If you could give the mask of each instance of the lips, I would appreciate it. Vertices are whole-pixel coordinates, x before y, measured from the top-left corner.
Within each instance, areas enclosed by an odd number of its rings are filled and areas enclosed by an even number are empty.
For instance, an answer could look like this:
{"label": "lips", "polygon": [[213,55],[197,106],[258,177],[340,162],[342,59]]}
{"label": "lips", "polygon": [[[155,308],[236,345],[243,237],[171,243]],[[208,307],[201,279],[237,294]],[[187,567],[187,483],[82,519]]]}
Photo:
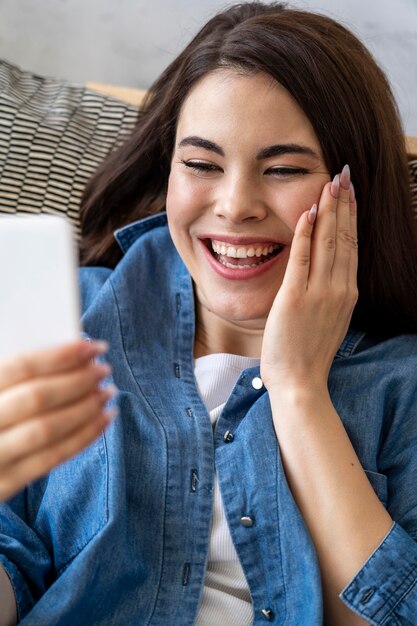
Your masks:
{"label": "lips", "polygon": [[280,259],[281,253],[285,246],[284,244],[275,242],[268,240],[259,238],[210,236],[200,240],[204,253],[212,268],[219,274],[225,278],[233,280],[245,280],[256,277],[265,272]]}

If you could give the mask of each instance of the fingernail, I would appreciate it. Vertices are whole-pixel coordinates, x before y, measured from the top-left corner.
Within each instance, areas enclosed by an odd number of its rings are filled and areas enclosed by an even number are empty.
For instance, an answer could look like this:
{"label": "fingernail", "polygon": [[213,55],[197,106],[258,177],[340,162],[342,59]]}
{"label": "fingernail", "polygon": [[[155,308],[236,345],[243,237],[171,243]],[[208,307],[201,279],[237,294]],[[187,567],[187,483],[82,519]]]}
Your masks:
{"label": "fingernail", "polygon": [[96,341],[94,342],[85,342],[85,345],[83,347],[83,356],[87,358],[92,358],[92,357],[101,355],[109,351],[109,344],[105,341]]}
{"label": "fingernail", "polygon": [[104,341],[96,341],[92,343],[92,345],[96,355],[107,353],[109,349],[109,345],[108,342]]}
{"label": "fingernail", "polygon": [[316,219],[317,213],[317,205],[318,204],[314,203],[309,211],[307,218],[308,222],[312,225],[313,225]]}
{"label": "fingernail", "polygon": [[116,395],[118,391],[115,385],[109,385],[104,388],[100,390],[99,395],[100,395],[100,399],[104,402],[108,401]]}
{"label": "fingernail", "polygon": [[94,377],[96,380],[100,380],[110,375],[112,371],[111,367],[107,364],[101,364],[95,366]]}
{"label": "fingernail", "polygon": [[334,177],[334,178],[331,184],[331,188],[330,191],[332,196],[336,199],[339,197],[340,187],[340,178],[338,174]]}
{"label": "fingernail", "polygon": [[117,408],[113,408],[108,410],[107,410],[102,413],[104,419],[107,423],[111,423],[119,414],[119,410]]}
{"label": "fingernail", "polygon": [[350,175],[350,168],[348,164],[346,164],[343,168],[340,177],[340,184],[345,190],[349,190],[351,180]]}
{"label": "fingernail", "polygon": [[349,196],[349,200],[352,204],[355,200],[355,190],[353,184],[354,183],[350,183]]}

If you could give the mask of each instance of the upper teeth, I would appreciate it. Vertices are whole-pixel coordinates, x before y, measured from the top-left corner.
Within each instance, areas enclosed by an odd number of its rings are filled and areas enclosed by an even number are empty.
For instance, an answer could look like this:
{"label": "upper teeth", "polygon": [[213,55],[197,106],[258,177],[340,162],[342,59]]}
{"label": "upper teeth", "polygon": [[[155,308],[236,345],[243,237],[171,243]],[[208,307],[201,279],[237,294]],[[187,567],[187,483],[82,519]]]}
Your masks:
{"label": "upper teeth", "polygon": [[229,257],[236,258],[259,257],[262,255],[267,255],[271,253],[276,249],[280,247],[278,244],[272,245],[254,245],[254,244],[247,246],[232,246],[224,242],[212,241],[212,247],[215,253]]}

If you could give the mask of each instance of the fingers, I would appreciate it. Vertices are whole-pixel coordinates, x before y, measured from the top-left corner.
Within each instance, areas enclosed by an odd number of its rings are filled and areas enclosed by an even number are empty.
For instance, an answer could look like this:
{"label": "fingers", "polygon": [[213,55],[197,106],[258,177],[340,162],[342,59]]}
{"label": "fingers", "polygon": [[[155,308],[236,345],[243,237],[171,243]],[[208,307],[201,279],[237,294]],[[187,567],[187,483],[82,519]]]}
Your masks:
{"label": "fingers", "polygon": [[51,374],[55,374],[78,367],[95,357],[107,351],[108,345],[104,342],[93,342],[79,341],[74,343],[68,344],[55,348],[35,351],[25,354],[5,359],[0,359],[0,391],[30,379]]}
{"label": "fingers", "polygon": [[42,415],[48,412],[56,410],[75,403],[95,390],[100,380],[109,375],[111,370],[108,365],[99,365],[89,362],[77,369],[71,370],[67,373],[58,374],[50,376],[41,376],[11,387],[3,391],[0,395],[0,433],[6,428],[38,415]]}
{"label": "fingers", "polygon": [[354,188],[351,183],[350,196],[350,230],[353,240],[355,249],[353,253],[350,258],[349,271],[348,281],[351,286],[356,292],[356,299],[358,295],[357,290],[357,282],[358,260],[357,245],[358,247],[357,222],[357,205]]}
{"label": "fingers", "polygon": [[356,212],[356,203],[353,186],[350,179],[350,170],[347,164],[340,174],[336,175],[331,183],[327,184],[324,188],[320,199],[317,222],[314,229],[312,245],[310,275],[309,279],[311,283],[330,286],[331,284],[342,287],[348,284],[356,285],[357,257]]}
{"label": "fingers", "polygon": [[319,280],[326,283],[330,282],[336,247],[336,236],[337,216],[338,200],[340,183],[338,174],[332,182],[325,185],[320,199],[318,211],[318,216],[313,235],[313,248],[311,258],[310,282]]}
{"label": "fingers", "polygon": [[283,285],[303,291],[307,290],[310,269],[311,253],[311,241],[313,229],[317,214],[317,205],[314,203],[310,210],[305,212],[300,216],[295,229],[290,251],[290,255],[283,281]]}
{"label": "fingers", "polygon": [[325,185],[320,200],[316,222],[312,215],[312,209],[302,214],[297,224],[291,248],[289,260],[283,284],[292,286],[302,290],[314,285],[330,287],[331,283],[342,290],[347,284],[353,293],[356,289],[357,252],[356,200],[353,186],[351,182],[349,166],[345,165],[340,175],[336,175],[332,182]]}
{"label": "fingers", "polygon": [[350,259],[352,252],[356,247],[355,240],[351,232],[350,196],[351,192],[350,170],[347,164],[340,173],[336,175],[331,183],[326,185],[323,190],[319,205],[319,218],[313,236],[312,268],[311,279],[330,282],[346,281]]}
{"label": "fingers", "polygon": [[334,261],[332,269],[332,278],[336,284],[345,284],[351,282],[350,277],[354,269],[355,271],[355,285],[356,281],[357,253],[356,222],[356,202],[354,196],[354,189],[351,183],[349,166],[345,165],[340,176],[340,183],[337,212],[336,237],[336,245]]}
{"label": "fingers", "polygon": [[104,342],[91,342],[80,341],[57,348],[33,352],[0,361],[0,501],[11,496],[29,482],[38,478],[91,443],[117,414],[117,409],[106,410],[106,404],[116,391],[112,385],[103,390],[99,388],[100,382],[111,373],[110,365],[93,363],[93,358],[107,351],[108,345]]}

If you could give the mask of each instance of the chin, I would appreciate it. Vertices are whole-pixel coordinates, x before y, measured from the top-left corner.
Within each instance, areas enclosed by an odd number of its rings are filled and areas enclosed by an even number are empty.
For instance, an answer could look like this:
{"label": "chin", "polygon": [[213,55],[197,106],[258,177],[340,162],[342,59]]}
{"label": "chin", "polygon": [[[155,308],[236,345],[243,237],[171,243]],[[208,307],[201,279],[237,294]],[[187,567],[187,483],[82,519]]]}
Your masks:
{"label": "chin", "polygon": [[273,302],[254,302],[254,298],[239,298],[237,302],[235,298],[231,301],[230,295],[222,299],[217,298],[215,302],[210,298],[203,297],[199,297],[200,305],[207,309],[210,313],[232,323],[252,322],[261,321],[263,327],[268,316]]}

